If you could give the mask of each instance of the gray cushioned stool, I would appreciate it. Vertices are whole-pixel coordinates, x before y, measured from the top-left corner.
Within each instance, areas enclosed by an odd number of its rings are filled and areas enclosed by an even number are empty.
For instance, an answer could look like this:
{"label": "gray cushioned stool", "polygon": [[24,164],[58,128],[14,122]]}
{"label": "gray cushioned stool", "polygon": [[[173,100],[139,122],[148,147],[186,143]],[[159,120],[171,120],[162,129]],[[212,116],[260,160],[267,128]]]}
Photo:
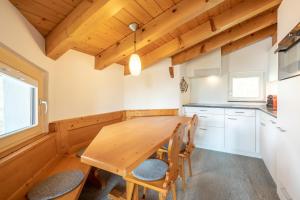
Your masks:
{"label": "gray cushioned stool", "polygon": [[168,164],[165,162],[161,160],[157,159],[149,159],[145,161],[135,169],[132,172],[133,176],[141,180],[148,181],[156,181],[164,178],[168,169]]}

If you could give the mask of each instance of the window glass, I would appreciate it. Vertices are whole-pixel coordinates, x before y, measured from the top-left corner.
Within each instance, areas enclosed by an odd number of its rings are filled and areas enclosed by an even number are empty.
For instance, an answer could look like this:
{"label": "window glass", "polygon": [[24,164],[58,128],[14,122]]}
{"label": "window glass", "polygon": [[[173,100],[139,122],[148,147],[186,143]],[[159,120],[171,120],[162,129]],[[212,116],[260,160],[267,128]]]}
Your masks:
{"label": "window glass", "polygon": [[237,98],[259,98],[260,94],[260,82],[259,77],[245,77],[243,78],[233,78],[232,83],[232,97]]}
{"label": "window glass", "polygon": [[37,87],[21,75],[20,74],[15,76],[6,74],[4,73],[0,73],[0,137],[12,134],[25,129],[30,128],[38,124],[37,101]]}
{"label": "window glass", "polygon": [[264,99],[264,77],[262,72],[241,72],[239,73],[231,73],[230,76],[229,100],[232,101],[263,101]]}

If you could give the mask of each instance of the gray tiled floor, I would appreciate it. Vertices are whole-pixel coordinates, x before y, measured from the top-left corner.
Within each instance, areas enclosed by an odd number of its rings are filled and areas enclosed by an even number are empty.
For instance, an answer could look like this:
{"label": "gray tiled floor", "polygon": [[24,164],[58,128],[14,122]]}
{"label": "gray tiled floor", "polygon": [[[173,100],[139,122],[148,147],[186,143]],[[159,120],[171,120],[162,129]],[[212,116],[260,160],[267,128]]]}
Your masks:
{"label": "gray tiled floor", "polygon": [[[193,166],[193,177],[187,179],[187,189],[184,193],[181,188],[181,181],[179,180],[177,184],[177,199],[180,200],[279,200],[279,199],[276,193],[276,187],[262,160],[248,157],[223,153],[201,149],[197,149],[194,153],[192,158]],[[98,190],[92,188],[92,186],[86,186],[80,198],[81,199],[97,199],[96,197],[99,192]],[[157,194],[153,192],[149,192],[147,195],[147,199],[157,199]],[[168,199],[172,199],[170,194]]]}

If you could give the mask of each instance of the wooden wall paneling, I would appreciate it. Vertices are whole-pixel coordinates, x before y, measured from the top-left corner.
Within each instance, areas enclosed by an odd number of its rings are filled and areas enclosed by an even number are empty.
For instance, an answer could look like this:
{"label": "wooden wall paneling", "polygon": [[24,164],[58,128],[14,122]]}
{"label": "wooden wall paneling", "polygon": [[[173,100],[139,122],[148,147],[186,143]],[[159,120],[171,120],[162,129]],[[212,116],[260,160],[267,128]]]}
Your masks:
{"label": "wooden wall paneling", "polygon": [[18,9],[26,11],[35,15],[40,16],[44,18],[57,24],[58,23],[63,19],[65,18],[65,15],[60,13],[55,10],[49,9],[49,7],[47,7],[39,3],[34,3],[30,1],[18,0],[11,0],[11,1]]}
{"label": "wooden wall paneling", "polygon": [[242,38],[265,28],[269,26],[277,23],[277,12],[272,11],[256,17],[227,30],[217,35],[186,50],[176,55],[172,56],[172,64],[175,65],[183,63],[207,53],[212,51],[225,45],[231,42]]}
{"label": "wooden wall paneling", "polygon": [[56,142],[54,134],[50,134],[32,143],[5,157],[0,160],[0,199],[24,199],[25,195],[28,190],[32,185],[32,181],[36,176],[44,171],[51,164],[58,160],[58,157],[56,157]]}
{"label": "wooden wall paneling", "polygon": [[175,4],[172,0],[161,0],[157,1],[157,0],[156,1],[159,5],[162,10],[166,10]]}
{"label": "wooden wall paneling", "polygon": [[122,121],[124,117],[123,118],[124,112],[120,110],[119,112],[115,112],[102,114],[83,117],[77,118],[58,121],[52,123],[50,127],[56,127],[55,130],[57,134],[58,140],[59,152],[63,154],[67,153],[71,154],[84,147],[88,145],[92,140],[99,132],[103,126],[115,123]]}
{"label": "wooden wall paneling", "polygon": [[135,22],[139,24],[139,25],[143,25],[141,21],[140,20],[136,18],[132,15],[125,9],[124,8],[122,9],[117,13],[113,16],[116,18],[125,25],[127,25],[127,27],[130,23]]}
{"label": "wooden wall paneling", "polygon": [[133,16],[139,20],[144,24],[148,23],[152,18],[150,14],[141,6],[135,1],[130,1],[132,2],[127,3],[124,8]]}
{"label": "wooden wall paneling", "polygon": [[125,111],[126,119],[130,119],[138,117],[156,116],[177,116],[178,114],[178,109],[152,109],[148,110],[127,110]]}
{"label": "wooden wall paneling", "polygon": [[56,23],[49,20],[40,16],[35,15],[29,12],[25,11],[22,10],[22,14],[24,15],[27,20],[29,20],[40,33],[45,36],[46,34],[47,36],[48,32],[56,26]]}
{"label": "wooden wall paneling", "polygon": [[60,0],[46,0],[48,1],[42,0],[33,0],[32,4],[33,3],[38,3],[44,6],[65,16],[68,14],[77,6],[80,1],[72,1],[72,4],[70,4],[64,1]]}
{"label": "wooden wall paneling", "polygon": [[[216,29],[216,31],[212,31],[211,23],[209,20],[193,29],[163,45],[148,54],[141,57],[143,65],[143,69],[148,67],[154,64],[160,60],[166,57],[171,56],[213,36],[229,28],[255,16],[261,13],[277,6],[281,3],[281,0],[253,0],[249,1],[244,1],[229,9],[219,15],[210,18],[212,19]],[[129,66],[124,66],[127,68]]]}
{"label": "wooden wall paneling", "polygon": [[[207,2],[203,0],[184,0],[174,6],[170,8],[160,15],[149,22],[149,23],[142,27],[136,32],[137,36],[137,49],[140,49],[170,32],[172,30],[187,22],[197,16],[216,6],[220,4],[224,0],[215,0]],[[132,33],[120,41],[117,44],[110,47],[99,54],[96,58],[96,69],[102,69],[108,66],[113,63],[121,60],[133,53],[133,38],[134,34]]]}
{"label": "wooden wall paneling", "polygon": [[94,25],[111,17],[124,7],[125,5],[133,0],[124,1],[122,0],[107,0],[105,1],[83,1],[60,23],[56,26],[46,38],[46,55],[52,58],[56,59],[73,46],[72,41],[77,37],[82,35],[87,34],[96,26]]}
{"label": "wooden wall paneling", "polygon": [[248,46],[252,44],[256,43],[268,37],[272,37],[277,32],[277,28],[276,24],[271,26],[264,29],[251,34],[238,40],[232,42],[226,45],[221,48],[222,52],[222,55],[225,55],[233,52]]}
{"label": "wooden wall paneling", "polygon": [[147,11],[152,17],[156,17],[157,16],[163,11],[159,5],[155,0],[137,0],[137,3]]}
{"label": "wooden wall paneling", "polygon": [[54,0],[57,1],[62,1],[74,7],[75,7],[83,0]]}

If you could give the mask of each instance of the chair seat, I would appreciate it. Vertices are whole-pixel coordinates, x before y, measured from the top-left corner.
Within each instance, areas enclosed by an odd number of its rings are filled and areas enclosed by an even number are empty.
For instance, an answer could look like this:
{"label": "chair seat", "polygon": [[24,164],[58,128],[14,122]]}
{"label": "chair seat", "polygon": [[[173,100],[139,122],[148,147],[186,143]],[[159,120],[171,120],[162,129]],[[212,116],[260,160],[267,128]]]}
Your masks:
{"label": "chair seat", "polygon": [[145,161],[135,169],[132,172],[133,176],[138,179],[146,181],[156,181],[164,178],[168,169],[168,164],[161,160],[157,159],[149,159]]}
{"label": "chair seat", "polygon": [[47,179],[41,182],[29,191],[28,195],[28,199],[33,200],[42,200],[53,199],[63,195],[71,191],[77,187],[82,181],[84,179],[84,175],[82,171],[80,170],[76,170],[72,171],[68,171],[62,172],[47,178]]}
{"label": "chair seat", "polygon": [[[185,151],[186,145],[185,143],[182,143],[180,150],[180,152],[181,152]],[[168,149],[168,147],[169,143],[167,143],[163,145],[163,148]]]}

